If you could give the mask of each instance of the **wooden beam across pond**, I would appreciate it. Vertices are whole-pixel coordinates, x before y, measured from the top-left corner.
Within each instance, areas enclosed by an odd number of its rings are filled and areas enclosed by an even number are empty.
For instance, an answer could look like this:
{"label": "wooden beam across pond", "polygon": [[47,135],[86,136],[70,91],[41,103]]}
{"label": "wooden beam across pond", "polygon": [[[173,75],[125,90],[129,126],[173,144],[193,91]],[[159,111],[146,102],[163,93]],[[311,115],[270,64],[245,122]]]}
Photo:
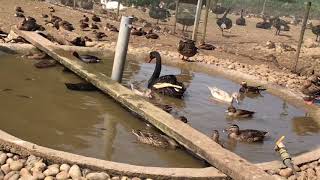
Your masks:
{"label": "wooden beam across pond", "polygon": [[68,52],[61,49],[48,40],[34,32],[21,31],[13,28],[14,32],[28,41],[38,48],[43,51],[79,76],[91,83],[102,91],[110,96],[123,106],[137,114],[147,121],[152,124],[163,132],[177,141],[182,145],[195,154],[202,158],[225,174],[236,180],[271,180],[275,178],[256,166],[232,152],[223,148],[208,137],[202,133],[196,130],[189,125],[177,120],[171,115],[167,113],[135,94],[131,90],[116,82],[101,72],[98,72],[89,65],[82,62],[77,59]]}

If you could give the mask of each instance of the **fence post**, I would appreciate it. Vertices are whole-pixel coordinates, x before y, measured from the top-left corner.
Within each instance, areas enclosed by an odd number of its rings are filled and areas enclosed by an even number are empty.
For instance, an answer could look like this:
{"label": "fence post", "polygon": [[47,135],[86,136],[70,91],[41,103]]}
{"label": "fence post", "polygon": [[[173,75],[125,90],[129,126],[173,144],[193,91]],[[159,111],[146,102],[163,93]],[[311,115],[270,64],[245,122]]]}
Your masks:
{"label": "fence post", "polygon": [[174,26],[173,33],[176,33],[176,27],[178,12],[180,0],[177,0],[176,3],[175,15],[174,22]]}
{"label": "fence post", "polygon": [[[117,13],[117,19],[118,17],[119,19],[120,6],[121,0],[118,0]],[[116,20],[118,21],[120,19]]]}
{"label": "fence post", "polygon": [[294,72],[297,72],[297,68],[299,59],[299,55],[300,55],[301,48],[303,41],[305,31],[307,22],[308,19],[311,6],[311,3],[310,0],[307,4],[305,14],[303,21],[303,22],[301,30],[298,44],[297,49],[296,55],[294,68]]}
{"label": "fence post", "polygon": [[202,0],[198,0],[196,14],[194,24],[192,38],[192,40],[197,41],[197,33],[200,19],[202,7]]}
{"label": "fence post", "polygon": [[132,22],[133,22],[133,18],[131,17],[122,16],[120,25],[120,29],[117,42],[116,47],[112,72],[111,79],[117,81],[117,82],[121,82],[124,68],[126,58],[128,47],[129,40]]}
{"label": "fence post", "polygon": [[206,0],[206,8],[205,15],[203,31],[201,42],[201,44],[205,43],[206,32],[208,19],[209,11],[210,8],[212,3],[212,0]]}

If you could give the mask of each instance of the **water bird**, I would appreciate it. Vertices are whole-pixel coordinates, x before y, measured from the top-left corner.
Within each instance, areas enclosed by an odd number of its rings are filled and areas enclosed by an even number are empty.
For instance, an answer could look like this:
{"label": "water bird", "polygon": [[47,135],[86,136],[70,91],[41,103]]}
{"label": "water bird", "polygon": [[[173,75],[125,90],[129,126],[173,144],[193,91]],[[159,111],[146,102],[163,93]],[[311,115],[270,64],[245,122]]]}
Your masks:
{"label": "water bird", "polygon": [[226,112],[228,116],[236,118],[248,118],[252,117],[255,112],[246,110],[240,109],[235,108],[233,105],[230,105],[227,110]]}
{"label": "water bird", "polygon": [[235,100],[238,104],[239,103],[239,99],[240,97],[239,93],[237,93],[235,92],[230,95],[230,94],[216,87],[208,87],[208,88],[210,91],[213,99],[220,102],[225,103],[232,104]]}
{"label": "water bird", "polygon": [[35,19],[31,17],[26,17],[28,18],[24,18],[24,20],[20,23],[18,24],[18,28],[19,30],[30,31],[43,30],[45,29],[41,26],[37,24]]}
{"label": "water bird", "polygon": [[[177,51],[178,49],[179,54],[182,55],[182,60],[184,60],[188,61],[190,57],[191,57],[195,56],[198,52],[198,49],[195,44],[195,41],[194,41],[190,39],[183,39],[179,41]],[[186,60],[185,58],[186,56]]]}
{"label": "water bird", "polygon": [[94,33],[96,38],[97,38],[98,41],[104,39],[102,38],[109,37],[103,32],[98,32],[94,30],[93,33]]}
{"label": "water bird", "polygon": [[106,30],[113,32],[119,32],[119,31],[114,25],[107,23],[105,29]]}
{"label": "water bird", "polygon": [[48,8],[51,13],[55,12],[55,11],[54,7],[50,6]]}
{"label": "water bird", "polygon": [[154,59],[156,59],[156,65],[153,73],[148,82],[148,88],[156,92],[164,95],[171,96],[177,98],[182,98],[183,95],[186,90],[186,89],[183,83],[179,82],[176,77],[177,76],[172,75],[168,75],[162,76],[160,77],[162,63],[161,65],[161,58],[160,53],[156,51],[153,51],[149,53],[149,58],[148,63],[149,63]]}
{"label": "water bird", "polygon": [[259,130],[248,129],[240,130],[238,125],[234,124],[228,128],[224,130],[224,131],[228,133],[228,137],[231,139],[233,139],[239,141],[251,143],[254,142],[259,142],[263,141],[265,137],[268,132]]}
{"label": "water bird", "polygon": [[45,68],[53,67],[57,65],[57,61],[53,60],[48,60],[44,59],[46,60],[42,60],[34,64],[35,67],[38,68],[42,69]]}
{"label": "water bird", "polygon": [[184,116],[179,116],[177,119],[181,121],[181,122],[188,123],[188,119]]}
{"label": "water bird", "polygon": [[198,47],[200,48],[198,49],[210,50],[214,50],[216,47],[213,45],[205,43],[200,44]]}
{"label": "water bird", "polygon": [[287,22],[283,20],[278,17],[276,17],[272,19],[271,20],[273,27],[277,28],[276,29],[275,35],[280,35],[280,32],[283,31],[289,31],[290,29],[290,28]]}
{"label": "water bird", "polygon": [[15,7],[15,11],[20,13],[24,13],[24,12],[20,6],[16,6],[18,7]]}
{"label": "water bird", "polygon": [[312,33],[316,35],[316,42],[320,41],[320,37],[319,39],[320,35],[320,25],[313,26],[311,23],[311,27]]}
{"label": "water bird", "polygon": [[140,36],[146,35],[146,32],[141,28],[139,28],[133,27],[131,31],[131,35]]}
{"label": "water bird", "polygon": [[93,29],[94,29],[98,30],[99,28],[97,24],[93,23],[92,22],[90,28]]}
{"label": "water bird", "polygon": [[73,31],[74,29],[73,25],[67,21],[63,20],[59,22],[58,29],[60,29],[60,27],[61,27],[66,30],[69,31]]}
{"label": "water bird", "polygon": [[42,14],[42,16],[41,14],[42,18],[46,18],[50,17],[46,14]]}
{"label": "water bird", "polygon": [[243,18],[243,14],[244,10],[242,8],[240,15],[240,17],[236,19],[236,25],[243,26],[247,25],[246,24],[246,21],[244,17]]}
{"label": "water bird", "polygon": [[100,16],[99,18],[96,14],[93,14],[92,18],[91,19],[95,22],[101,22]]}
{"label": "water bird", "polygon": [[241,88],[239,90],[240,93],[248,93],[259,94],[263,91],[267,91],[266,90],[265,88],[262,88],[262,86],[249,86],[248,87],[247,82],[243,81],[241,83]]}
{"label": "water bird", "polygon": [[160,36],[152,31],[154,30],[152,30],[148,31],[148,33],[144,36],[148,39],[158,39],[159,37]]}
{"label": "water bird", "polygon": [[154,147],[163,148],[175,149],[179,147],[179,144],[173,139],[163,134],[155,133],[147,131],[137,130],[132,130],[132,133],[136,136],[138,141],[142,143],[154,146]]}
{"label": "water bird", "polygon": [[256,28],[265,29],[270,29],[272,27],[272,23],[269,21],[271,20],[269,20],[264,16],[262,17],[263,21],[262,22],[258,22],[256,25]]}
{"label": "water bird", "polygon": [[81,22],[79,26],[81,30],[83,30],[89,27],[89,24],[85,23],[86,22]]}
{"label": "water bird", "polygon": [[220,135],[218,130],[213,130],[212,134],[211,135],[211,139],[214,141],[222,147],[223,147],[222,141],[221,143],[220,140]]}
{"label": "water bird", "polygon": [[65,86],[68,88],[66,89],[77,91],[96,91],[99,89],[90,83],[65,83]]}
{"label": "water bird", "polygon": [[86,63],[98,63],[102,60],[101,59],[95,56],[89,55],[80,55],[76,52],[75,51],[71,54],[80,60]]}
{"label": "water bird", "polygon": [[83,19],[82,20],[83,22],[87,22],[88,23],[89,22],[89,18],[85,15],[83,15]]}
{"label": "water bird", "polygon": [[228,8],[222,17],[217,19],[217,22],[216,22],[220,29],[221,29],[222,35],[222,36],[224,35],[223,32],[225,29],[227,30],[232,28],[232,20],[228,18],[227,17],[227,16],[231,9],[229,8]]}
{"label": "water bird", "polygon": [[13,15],[16,17],[24,18],[26,16],[24,14],[20,12],[17,12]]}

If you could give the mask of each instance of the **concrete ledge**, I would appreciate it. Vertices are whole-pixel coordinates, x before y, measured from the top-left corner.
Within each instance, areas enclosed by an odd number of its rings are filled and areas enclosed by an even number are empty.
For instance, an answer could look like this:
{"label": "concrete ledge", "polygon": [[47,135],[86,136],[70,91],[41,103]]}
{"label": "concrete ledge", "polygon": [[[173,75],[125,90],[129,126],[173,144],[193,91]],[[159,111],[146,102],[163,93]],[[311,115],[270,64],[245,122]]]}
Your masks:
{"label": "concrete ledge", "polygon": [[4,150],[16,153],[23,156],[27,156],[31,154],[42,158],[51,163],[60,163],[77,164],[82,167],[91,169],[95,171],[105,171],[110,174],[115,175],[120,175],[135,176],[143,178],[164,179],[202,179],[223,180],[227,179],[227,176],[212,167],[204,168],[172,168],[150,167],[138,166],[108,161],[87,157],[65,152],[59,151],[44,147],[19,139],[4,132],[0,130],[0,148]]}

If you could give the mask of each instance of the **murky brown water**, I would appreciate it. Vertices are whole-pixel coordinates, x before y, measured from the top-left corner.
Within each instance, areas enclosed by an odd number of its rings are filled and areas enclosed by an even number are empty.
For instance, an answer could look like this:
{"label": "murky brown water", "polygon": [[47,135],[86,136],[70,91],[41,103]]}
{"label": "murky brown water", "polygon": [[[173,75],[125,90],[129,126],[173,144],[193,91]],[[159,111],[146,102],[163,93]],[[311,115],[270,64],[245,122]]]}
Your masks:
{"label": "murky brown water", "polygon": [[204,167],[203,163],[182,150],[169,150],[159,149],[136,142],[135,136],[131,135],[131,130],[145,128],[145,123],[133,116],[110,98],[99,92],[76,92],[67,90],[64,85],[65,82],[79,82],[82,80],[70,73],[62,73],[62,67],[43,69],[35,69],[32,64],[37,61],[23,59],[15,56],[2,55],[0,58],[0,75],[1,79],[0,88],[0,109],[1,129],[9,133],[22,139],[30,141],[40,145],[56,149],[97,158],[139,165],[173,167]]}
{"label": "murky brown water", "polygon": [[[28,60],[22,61],[19,57],[12,61],[12,56],[2,56],[0,63],[0,76],[5,77],[12,77],[3,80],[0,89],[10,88],[14,91],[0,92],[1,119],[3,119],[3,129],[21,138],[46,146],[67,151],[99,158],[142,165],[186,167],[198,167],[204,165],[182,151],[163,150],[140,144],[135,142],[135,138],[130,133],[132,128],[144,128],[144,123],[133,117],[110,99],[102,94],[95,92],[75,92],[69,91],[64,87],[63,82],[76,82],[81,81],[72,74],[61,73],[61,68],[56,68],[41,70],[33,68]],[[189,120],[190,125],[204,133],[210,135],[213,129],[219,130],[226,148],[253,162],[261,162],[274,160],[279,158],[273,150],[275,140],[282,135],[286,135],[286,144],[291,154],[296,155],[317,147],[320,142],[320,125],[312,119],[306,116],[305,112],[292,106],[281,99],[264,92],[263,97],[253,98],[247,98],[239,106],[244,109],[252,110],[256,112],[255,116],[251,119],[233,120],[226,118],[225,114],[226,106],[209,100],[210,93],[207,86],[216,86],[229,91],[238,91],[239,85],[222,78],[171,67],[163,66],[162,74],[175,74],[185,83],[189,85],[183,100],[162,97],[162,101],[175,107],[175,115],[185,115]],[[253,144],[239,143],[235,144],[230,142],[222,130],[231,123],[235,123],[244,129],[249,128],[265,130],[269,132],[269,136],[263,143]],[[123,83],[127,85],[134,82],[146,87],[146,82],[153,72],[154,64],[144,64],[134,61],[128,61],[124,75]],[[109,75],[112,68],[112,62],[104,60],[102,64],[89,65],[96,69]],[[32,100],[16,96],[22,95],[33,96]],[[35,78],[34,82],[25,80],[25,78]]]}

